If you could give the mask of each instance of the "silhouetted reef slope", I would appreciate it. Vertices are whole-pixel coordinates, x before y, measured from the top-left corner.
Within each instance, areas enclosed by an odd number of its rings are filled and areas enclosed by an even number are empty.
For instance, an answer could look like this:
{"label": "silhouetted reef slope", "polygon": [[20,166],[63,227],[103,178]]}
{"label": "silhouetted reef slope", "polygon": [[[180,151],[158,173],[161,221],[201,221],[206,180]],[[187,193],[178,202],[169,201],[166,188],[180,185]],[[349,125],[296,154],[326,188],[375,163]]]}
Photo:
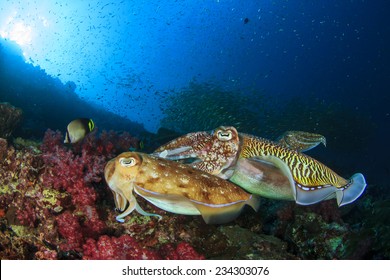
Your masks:
{"label": "silhouetted reef slope", "polygon": [[68,82],[64,85],[59,79],[49,75],[41,68],[25,62],[20,49],[16,44],[8,40],[0,38],[0,102],[8,102],[17,107],[20,107],[23,111],[24,118],[23,122],[15,133],[16,136],[41,138],[47,128],[54,129],[58,129],[64,131],[69,121],[75,118],[84,117],[93,118],[99,130],[111,130],[127,131],[133,135],[138,135],[145,132],[144,126],[112,113],[96,107],[80,99],[75,92],[76,85],[72,82]]}

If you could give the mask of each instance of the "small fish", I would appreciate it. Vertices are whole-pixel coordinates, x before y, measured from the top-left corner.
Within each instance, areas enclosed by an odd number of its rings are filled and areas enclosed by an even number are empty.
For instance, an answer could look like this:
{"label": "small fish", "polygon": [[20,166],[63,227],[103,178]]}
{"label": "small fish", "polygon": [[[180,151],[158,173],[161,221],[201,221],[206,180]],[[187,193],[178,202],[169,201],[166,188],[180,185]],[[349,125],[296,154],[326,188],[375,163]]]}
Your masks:
{"label": "small fish", "polygon": [[228,181],[193,168],[187,165],[137,152],[126,152],[119,155],[107,163],[104,171],[105,179],[113,193],[115,201],[116,208],[123,212],[116,217],[117,221],[124,222],[124,218],[134,210],[143,215],[160,217],[159,215],[146,212],[138,205],[134,192],[159,208],[172,213],[187,215],[201,215],[206,223],[226,223],[236,218],[246,204],[257,210],[258,206],[258,197],[247,193],[239,187]]}
{"label": "small fish", "polygon": [[138,149],[137,147],[130,147],[129,150],[131,152],[142,151],[145,147],[144,140],[140,140],[142,141],[139,141],[138,145]]}
{"label": "small fish", "polygon": [[84,138],[87,134],[93,131],[95,126],[93,121],[92,119],[84,118],[80,118],[72,121],[68,124],[65,137],[64,143],[71,143],[73,144],[78,142]]}

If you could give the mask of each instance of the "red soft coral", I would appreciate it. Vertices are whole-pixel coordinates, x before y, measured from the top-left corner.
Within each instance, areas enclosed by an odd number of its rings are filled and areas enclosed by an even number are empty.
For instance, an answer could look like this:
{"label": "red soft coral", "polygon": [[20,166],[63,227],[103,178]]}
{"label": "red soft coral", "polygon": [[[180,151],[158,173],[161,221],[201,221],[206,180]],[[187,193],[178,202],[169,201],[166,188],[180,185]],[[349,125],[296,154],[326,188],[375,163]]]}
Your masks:
{"label": "red soft coral", "polygon": [[86,221],[83,224],[83,235],[86,237],[91,237],[96,238],[100,235],[105,231],[107,227],[105,223],[101,220],[98,214],[97,209],[93,206],[92,206],[87,205],[80,208],[80,212],[81,210]]}
{"label": "red soft coral", "polygon": [[58,131],[55,131],[48,129],[45,133],[43,140],[43,144],[41,145],[40,150],[44,153],[51,153],[56,152],[57,148],[62,146],[63,145],[62,138],[63,137],[61,132],[57,130]]}
{"label": "red soft coral", "polygon": [[185,242],[180,242],[177,246],[175,250],[172,244],[167,244],[162,246],[159,251],[161,255],[164,259],[171,260],[202,260],[206,258],[202,255],[197,253],[193,247],[189,244]]}
{"label": "red soft coral", "polygon": [[[118,134],[113,132],[104,132],[98,137],[96,131],[90,134],[79,143],[66,147],[62,142],[63,137],[60,132],[48,130],[45,134],[41,148],[45,169],[41,177],[44,187],[53,188],[71,195],[71,203],[63,204],[65,212],[56,218],[59,233],[67,242],[60,245],[60,249],[65,251],[74,250],[81,252],[84,241],[85,258],[106,259],[150,259],[157,258],[157,254],[142,248],[129,236],[122,236],[118,238],[102,235],[108,230],[108,226],[101,218],[98,212],[98,206],[105,194],[104,190],[100,189],[105,165],[108,160],[115,156],[117,152],[122,152],[138,144],[138,140],[127,133]],[[98,242],[93,240],[99,238]]]}
{"label": "red soft coral", "polygon": [[155,259],[159,259],[159,255],[150,250],[142,248],[139,244],[136,243],[135,239],[128,235],[123,235],[118,238],[114,237],[110,237],[106,235],[102,235],[98,241],[89,238],[83,246],[83,259],[106,260],[138,260]]}
{"label": "red soft coral", "polygon": [[56,219],[58,227],[58,231],[62,237],[66,239],[66,242],[60,245],[60,249],[66,251],[72,250],[81,251],[83,240],[82,230],[77,217],[76,217],[67,211],[57,217]]}
{"label": "red soft coral", "polygon": [[80,180],[73,183],[72,182],[72,187],[68,187],[67,190],[71,195],[73,204],[77,206],[93,205],[95,203],[97,194],[96,193],[94,189],[90,187],[85,183]]}
{"label": "red soft coral", "polygon": [[71,194],[73,204],[78,205],[92,205],[95,203],[97,194],[90,184],[91,182],[100,182],[104,168],[105,159],[90,155],[83,151],[81,156],[75,155],[72,150],[68,150],[63,146],[58,144],[59,134],[48,130],[45,135],[43,143],[41,147],[43,153],[42,157],[45,163],[46,167],[45,173],[43,175],[43,181],[45,185],[49,187],[52,186],[57,189],[63,189]]}
{"label": "red soft coral", "polygon": [[16,211],[16,216],[18,220],[21,224],[25,226],[34,227],[35,224],[37,220],[37,215],[34,207],[32,203],[23,203],[24,207],[17,210]]}

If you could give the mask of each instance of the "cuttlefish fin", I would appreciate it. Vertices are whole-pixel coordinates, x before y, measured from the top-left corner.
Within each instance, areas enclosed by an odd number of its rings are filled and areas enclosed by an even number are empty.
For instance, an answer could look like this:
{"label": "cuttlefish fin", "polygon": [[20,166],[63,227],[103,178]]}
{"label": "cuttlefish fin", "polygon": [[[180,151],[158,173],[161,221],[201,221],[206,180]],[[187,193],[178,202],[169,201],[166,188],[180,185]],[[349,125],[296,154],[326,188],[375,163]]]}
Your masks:
{"label": "cuttlefish fin", "polygon": [[228,222],[234,220],[240,213],[243,207],[248,204],[257,211],[259,202],[258,197],[252,196],[247,200],[238,201],[227,204],[210,204],[204,203],[190,199],[182,195],[157,193],[138,186],[134,188],[137,194],[138,194],[151,203],[162,209],[173,213],[187,215],[202,215],[202,217],[207,224],[219,224]]}
{"label": "cuttlefish fin", "polygon": [[364,176],[360,173],[356,173],[350,178],[349,183],[345,186],[343,190],[338,190],[336,193],[336,197],[338,205],[338,206],[342,206],[353,202],[363,193],[367,185]]}
{"label": "cuttlefish fin", "polygon": [[334,186],[330,185],[311,187],[303,187],[297,184],[297,196],[296,203],[302,205],[309,205],[317,203],[324,200],[330,199],[336,197],[337,203],[339,207],[340,207],[353,202],[363,193],[366,187],[366,182],[364,177],[361,173],[357,173],[352,176],[349,181],[345,186],[338,188]]}
{"label": "cuttlefish fin", "polygon": [[255,196],[256,195],[251,195],[249,199],[230,203],[229,204],[213,205],[206,204],[198,202],[194,202],[196,206],[199,210],[204,220],[207,224],[220,224],[227,223],[234,220],[239,216],[243,209],[245,205],[250,205],[256,212],[259,206],[259,197]]}
{"label": "cuttlefish fin", "polygon": [[178,214],[191,215],[200,215],[200,213],[194,205],[192,201],[184,196],[180,195],[172,194],[164,194],[151,191],[146,189],[139,186],[136,186],[134,189],[136,193],[157,207],[166,211]]}
{"label": "cuttlefish fin", "polygon": [[342,196],[342,191],[331,185],[318,186],[314,187],[304,187],[298,184],[296,184],[296,203],[300,205],[311,205],[322,201],[325,200],[334,198],[336,194],[336,196]]}
{"label": "cuttlefish fin", "polygon": [[336,187],[332,185],[310,186],[302,186],[297,183],[296,186],[296,203],[302,205],[309,205],[317,203],[329,199],[336,198],[339,207],[354,202],[364,191],[366,187],[366,182],[364,176],[360,173],[355,173],[350,179],[347,184],[341,187]]}

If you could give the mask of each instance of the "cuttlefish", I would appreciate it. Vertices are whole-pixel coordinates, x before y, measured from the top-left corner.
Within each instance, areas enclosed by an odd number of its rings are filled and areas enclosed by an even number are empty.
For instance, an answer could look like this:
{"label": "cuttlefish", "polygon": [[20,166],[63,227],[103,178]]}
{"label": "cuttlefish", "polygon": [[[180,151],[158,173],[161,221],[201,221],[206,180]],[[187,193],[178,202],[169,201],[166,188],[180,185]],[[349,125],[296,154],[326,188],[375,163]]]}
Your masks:
{"label": "cuttlefish", "polygon": [[312,149],[322,143],[326,147],[326,138],[322,135],[314,133],[311,133],[303,131],[287,131],[281,135],[276,141],[276,143],[282,146],[297,150],[297,151],[304,152]]}
{"label": "cuttlefish", "polygon": [[193,168],[191,166],[168,160],[137,152],[126,152],[119,155],[107,163],[104,172],[105,178],[114,196],[116,208],[123,212],[116,217],[117,221],[124,222],[124,218],[135,210],[143,215],[152,216],[161,216],[144,211],[138,204],[134,192],[159,208],[169,212],[187,215],[201,215],[206,223],[223,223],[228,222],[236,218],[246,204],[257,210],[258,206],[258,197],[250,194],[234,184],[228,181]]}
{"label": "cuttlefish", "polygon": [[360,173],[356,173],[349,180],[345,179],[320,162],[302,152],[314,147],[321,143],[326,144],[324,137],[320,135],[294,131],[285,134],[277,141],[272,141],[262,138],[238,132],[234,127],[227,127],[221,126],[210,133],[205,131],[190,133],[176,139],[158,148],[154,154],[161,157],[173,160],[194,159],[190,165],[196,168],[230,181],[238,185],[250,193],[269,198],[287,200],[295,200],[297,204],[308,205],[336,197],[338,205],[342,206],[353,202],[364,192],[366,185],[364,176]]}

